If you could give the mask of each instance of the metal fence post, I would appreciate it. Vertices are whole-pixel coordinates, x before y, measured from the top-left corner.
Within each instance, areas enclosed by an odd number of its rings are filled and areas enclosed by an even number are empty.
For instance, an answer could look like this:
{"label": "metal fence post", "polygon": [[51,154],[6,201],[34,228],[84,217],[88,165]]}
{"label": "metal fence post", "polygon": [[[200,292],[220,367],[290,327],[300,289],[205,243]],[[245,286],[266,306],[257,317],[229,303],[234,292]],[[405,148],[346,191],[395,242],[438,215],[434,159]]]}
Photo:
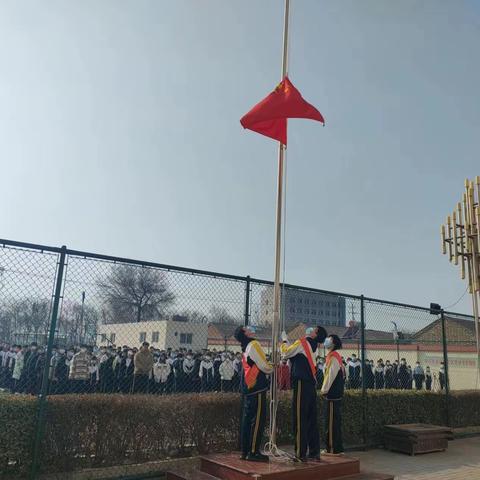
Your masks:
{"label": "metal fence post", "polygon": [[362,418],[363,426],[362,430],[363,434],[363,443],[365,447],[367,444],[367,401],[366,382],[366,378],[365,374],[366,370],[365,357],[365,314],[364,295],[361,295],[360,299],[361,305],[360,304],[361,336],[361,357],[362,379]]}
{"label": "metal fence post", "polygon": [[52,349],[55,337],[59,306],[62,289],[64,268],[66,256],[66,246],[62,246],[58,263],[57,273],[54,297],[49,333],[46,356],[40,393],[38,400],[38,406],[37,425],[33,449],[32,462],[30,475],[30,479],[33,480],[36,478],[38,472],[41,449],[41,443],[43,438],[45,426],[45,412],[48,392],[49,390],[49,375]]}
{"label": "metal fence post", "polygon": [[442,339],[443,345],[443,355],[445,374],[445,406],[446,422],[448,427],[450,425],[449,404],[449,391],[450,389],[449,384],[448,361],[447,339],[446,334],[446,325],[444,311],[442,308],[441,313]]}
{"label": "metal fence post", "polygon": [[245,314],[244,322],[244,326],[248,326],[249,322],[250,312],[250,299],[251,281],[251,277],[247,275],[246,279],[245,294],[245,311],[244,316]]}

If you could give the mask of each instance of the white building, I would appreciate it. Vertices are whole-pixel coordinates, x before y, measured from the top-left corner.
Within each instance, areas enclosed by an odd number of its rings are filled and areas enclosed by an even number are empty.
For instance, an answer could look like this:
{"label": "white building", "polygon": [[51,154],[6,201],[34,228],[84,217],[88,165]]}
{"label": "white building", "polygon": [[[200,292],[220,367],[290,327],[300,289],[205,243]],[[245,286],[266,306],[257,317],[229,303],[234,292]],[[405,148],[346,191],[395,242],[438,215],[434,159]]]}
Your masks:
{"label": "white building", "polygon": [[195,350],[199,350],[207,348],[208,338],[208,328],[207,324],[170,320],[158,320],[160,321],[137,322],[110,324],[100,325],[97,340],[97,345],[112,345],[121,346],[126,345],[130,347],[139,347],[142,343],[146,341],[156,348],[163,350],[169,348],[175,349],[184,348]]}

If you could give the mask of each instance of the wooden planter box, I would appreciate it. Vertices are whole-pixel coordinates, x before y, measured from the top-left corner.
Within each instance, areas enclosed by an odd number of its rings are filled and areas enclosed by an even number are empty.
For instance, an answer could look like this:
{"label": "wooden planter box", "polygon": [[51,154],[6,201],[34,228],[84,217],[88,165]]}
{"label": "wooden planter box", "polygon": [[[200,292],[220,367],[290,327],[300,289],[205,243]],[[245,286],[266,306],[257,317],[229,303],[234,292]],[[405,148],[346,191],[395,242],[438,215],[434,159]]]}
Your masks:
{"label": "wooden planter box", "polygon": [[448,447],[448,440],[452,438],[452,431],[447,427],[423,424],[407,424],[405,425],[388,425],[384,427],[384,440],[385,448],[392,451],[396,451],[414,455],[420,453],[427,453],[446,450]]}

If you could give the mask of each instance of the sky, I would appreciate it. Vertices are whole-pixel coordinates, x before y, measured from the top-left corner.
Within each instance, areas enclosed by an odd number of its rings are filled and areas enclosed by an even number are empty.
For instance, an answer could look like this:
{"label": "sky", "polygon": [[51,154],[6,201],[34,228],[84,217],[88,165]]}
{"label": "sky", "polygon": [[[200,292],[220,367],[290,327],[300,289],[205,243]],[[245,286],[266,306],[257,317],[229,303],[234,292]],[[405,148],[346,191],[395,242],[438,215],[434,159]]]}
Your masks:
{"label": "sky", "polygon": [[[280,0],[144,0],[22,1],[0,1],[0,91],[1,237],[189,267],[267,279],[273,279],[277,148],[276,142],[241,128],[239,118],[280,82],[283,4]],[[306,99],[319,108],[326,120],[325,129],[315,122],[299,120],[290,121],[287,158],[286,283],[423,305],[436,302],[454,310],[471,313],[470,301],[458,271],[440,252],[440,225],[462,195],[464,178],[479,175],[480,3],[472,1],[291,0],[289,77]]]}

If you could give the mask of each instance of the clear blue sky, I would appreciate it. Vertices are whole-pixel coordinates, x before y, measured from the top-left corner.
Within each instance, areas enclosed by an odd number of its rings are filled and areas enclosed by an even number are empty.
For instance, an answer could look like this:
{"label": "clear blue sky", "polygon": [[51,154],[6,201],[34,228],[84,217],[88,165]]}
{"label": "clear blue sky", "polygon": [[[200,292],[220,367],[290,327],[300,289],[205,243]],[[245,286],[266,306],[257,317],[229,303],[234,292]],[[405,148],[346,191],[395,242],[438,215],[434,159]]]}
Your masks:
{"label": "clear blue sky", "polygon": [[[276,142],[241,129],[238,119],[278,83],[280,73],[282,1],[173,0],[143,0],[23,1],[5,0],[0,5],[0,89],[1,237],[56,245],[263,278],[273,277]],[[439,225],[460,197],[464,178],[480,174],[479,147],[480,107],[480,10],[478,1],[426,0],[422,1],[292,0],[290,78],[326,118],[327,126],[300,120],[290,122],[288,159],[287,282],[420,304],[437,301],[446,306],[459,298],[465,288],[456,271],[440,253]],[[455,308],[469,313],[468,297]]]}

